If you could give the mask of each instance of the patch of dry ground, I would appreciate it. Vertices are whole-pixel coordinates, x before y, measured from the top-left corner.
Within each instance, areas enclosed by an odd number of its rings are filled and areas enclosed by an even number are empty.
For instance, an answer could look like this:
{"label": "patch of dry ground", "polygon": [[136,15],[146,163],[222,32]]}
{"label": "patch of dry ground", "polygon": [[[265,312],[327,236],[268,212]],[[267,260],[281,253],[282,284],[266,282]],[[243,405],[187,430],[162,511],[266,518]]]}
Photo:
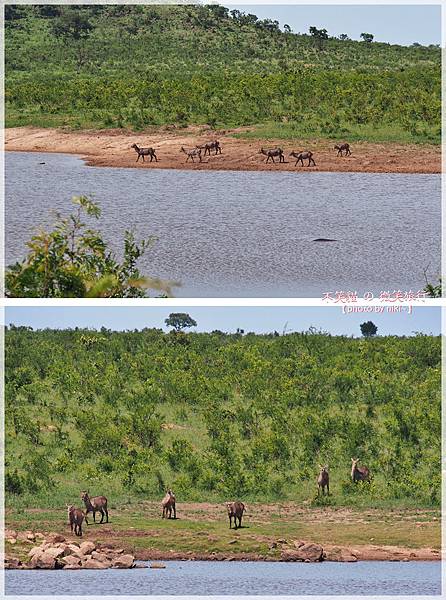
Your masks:
{"label": "patch of dry ground", "polygon": [[[333,142],[328,140],[301,141],[297,140],[266,140],[238,139],[231,136],[244,128],[215,132],[208,129],[191,126],[185,129],[173,129],[166,127],[142,133],[136,133],[123,130],[76,131],[60,129],[42,129],[30,127],[10,128],[5,130],[5,149],[11,151],[48,152],[64,153],[80,155],[90,166],[113,167],[133,167],[143,169],[162,168],[166,169],[274,171],[339,172],[412,173],[441,173],[441,147],[433,145],[418,145],[387,143],[380,144],[364,142],[352,143],[352,156],[340,158],[333,149]],[[191,148],[215,138],[219,138],[222,148],[222,155],[204,157],[202,163],[186,161],[186,155],[180,151],[181,147]],[[291,150],[313,150],[317,167],[295,167],[295,160],[288,157]],[[284,150],[286,159],[285,164],[266,164],[266,157],[258,152],[263,147],[281,146]],[[137,155],[131,147],[134,142],[141,147],[154,146],[159,159],[157,163],[147,160],[143,163],[141,158],[136,165]]]}

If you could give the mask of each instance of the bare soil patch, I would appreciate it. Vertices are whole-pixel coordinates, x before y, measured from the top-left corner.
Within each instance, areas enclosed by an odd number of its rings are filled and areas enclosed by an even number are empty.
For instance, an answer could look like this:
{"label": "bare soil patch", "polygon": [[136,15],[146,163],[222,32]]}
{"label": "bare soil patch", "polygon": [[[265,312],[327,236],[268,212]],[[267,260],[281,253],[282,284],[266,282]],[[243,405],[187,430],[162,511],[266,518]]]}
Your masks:
{"label": "bare soil patch", "polygon": [[[81,156],[89,166],[138,168],[145,169],[235,170],[258,171],[402,173],[441,173],[441,150],[440,146],[385,143],[380,144],[364,142],[351,144],[352,157],[337,157],[333,141],[316,139],[311,141],[262,139],[257,140],[232,138],[234,133],[241,132],[243,128],[215,132],[205,128],[191,127],[184,129],[159,128],[158,130],[136,133],[123,130],[76,131],[60,129],[44,129],[29,127],[5,129],[5,149],[11,151],[46,152],[75,154]],[[219,139],[223,154],[203,157],[202,163],[186,161],[186,155],[181,152],[181,146],[192,148],[213,139]],[[295,160],[288,156],[291,150],[308,150],[314,153],[316,167],[295,167]],[[258,152],[261,147],[267,148],[277,146],[284,149],[286,163],[266,163],[266,157]],[[141,147],[155,147],[159,161],[150,163],[149,159],[136,163],[137,153],[130,147],[135,143]]]}

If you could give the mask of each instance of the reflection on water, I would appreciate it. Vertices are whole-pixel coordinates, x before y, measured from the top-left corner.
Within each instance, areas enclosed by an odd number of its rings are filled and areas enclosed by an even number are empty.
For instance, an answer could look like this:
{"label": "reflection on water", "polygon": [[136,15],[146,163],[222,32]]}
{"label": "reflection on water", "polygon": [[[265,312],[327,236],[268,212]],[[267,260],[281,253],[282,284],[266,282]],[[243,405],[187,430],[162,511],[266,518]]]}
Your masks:
{"label": "reflection on water", "polygon": [[[125,229],[133,229],[139,237],[155,234],[159,238],[155,247],[140,262],[141,272],[184,282],[175,295],[198,297],[249,297],[253,296],[318,297],[327,291],[352,290],[362,294],[369,291],[422,289],[425,284],[423,272],[428,266],[427,277],[435,283],[440,269],[440,175],[391,174],[198,171],[98,168],[86,167],[80,159],[69,155],[6,152],[6,264],[25,255],[25,243],[36,225],[52,222],[48,212],[53,208],[68,214],[70,196],[78,194],[94,195],[104,210],[99,226],[117,251]],[[335,242],[313,242],[318,238],[331,238]]]}

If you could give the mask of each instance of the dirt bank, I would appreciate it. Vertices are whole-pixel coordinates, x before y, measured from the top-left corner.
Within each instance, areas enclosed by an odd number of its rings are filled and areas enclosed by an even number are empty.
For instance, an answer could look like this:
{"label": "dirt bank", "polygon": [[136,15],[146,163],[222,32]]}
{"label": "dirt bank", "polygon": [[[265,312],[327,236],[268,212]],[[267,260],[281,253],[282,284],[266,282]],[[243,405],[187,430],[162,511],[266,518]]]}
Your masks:
{"label": "dirt bank", "polygon": [[[241,129],[216,132],[197,127],[189,127],[185,129],[171,130],[167,127],[144,133],[136,133],[120,130],[82,131],[70,131],[62,129],[42,129],[30,127],[10,128],[5,131],[5,149],[11,151],[48,152],[66,153],[80,155],[90,166],[113,167],[133,167],[141,169],[161,168],[207,170],[292,171],[398,173],[441,173],[441,147],[432,145],[407,145],[391,143],[352,143],[352,156],[340,158],[333,149],[333,141],[325,140],[304,141],[296,140],[251,140],[233,138],[233,134],[242,131]],[[186,162],[186,156],[180,150],[181,146],[189,148],[218,137],[222,147],[222,155],[204,157],[202,163]],[[317,167],[295,167],[295,161],[288,156],[291,150],[312,149]],[[265,163],[265,156],[258,153],[261,147],[272,147],[278,145],[284,149],[286,162],[282,164]],[[133,143],[143,147],[155,147],[159,162],[142,161],[136,162],[137,155],[131,147]]]}

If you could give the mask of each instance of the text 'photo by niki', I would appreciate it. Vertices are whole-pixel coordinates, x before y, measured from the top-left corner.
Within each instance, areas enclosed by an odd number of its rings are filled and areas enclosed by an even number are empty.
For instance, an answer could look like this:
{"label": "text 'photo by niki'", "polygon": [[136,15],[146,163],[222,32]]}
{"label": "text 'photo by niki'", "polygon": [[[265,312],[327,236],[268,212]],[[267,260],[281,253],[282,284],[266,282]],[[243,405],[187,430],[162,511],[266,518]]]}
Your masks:
{"label": "text 'photo by niki'", "polygon": [[3,4],[4,170],[2,341],[3,493],[4,570],[0,570],[0,587],[6,597],[235,597],[440,597],[446,578],[442,561],[442,217],[442,0],[431,3],[328,3],[144,2],[113,3]]}

